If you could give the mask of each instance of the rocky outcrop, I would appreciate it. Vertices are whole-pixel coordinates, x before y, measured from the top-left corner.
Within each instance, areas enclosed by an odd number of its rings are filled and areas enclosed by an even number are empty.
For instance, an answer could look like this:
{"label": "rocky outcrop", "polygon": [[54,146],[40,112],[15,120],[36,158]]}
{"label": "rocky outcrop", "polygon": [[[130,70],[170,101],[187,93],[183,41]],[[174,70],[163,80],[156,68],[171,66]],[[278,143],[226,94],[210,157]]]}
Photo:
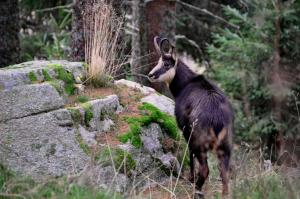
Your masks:
{"label": "rocky outcrop", "polygon": [[[83,169],[89,161],[90,157],[83,148],[83,144],[82,140],[94,139],[93,131],[99,132],[108,130],[114,123],[108,118],[117,112],[120,108],[118,97],[114,95],[101,99],[94,100],[73,108],[63,108],[66,104],[66,95],[65,90],[67,86],[72,87],[76,82],[79,83],[84,75],[84,66],[82,63],[62,61],[34,61],[8,67],[0,71],[0,162],[15,171],[32,177],[37,180],[41,180],[50,177],[54,177],[77,173]],[[87,143],[91,145],[96,143]]]}
{"label": "rocky outcrop", "polygon": [[149,103],[160,109],[162,111],[174,116],[174,114],[175,104],[173,100],[165,96],[160,94],[157,92],[152,88],[146,86],[142,86],[141,84],[127,80],[122,79],[117,81],[116,80],[115,84],[120,85],[126,86],[132,88],[139,90],[144,96],[141,100],[141,102],[144,102]]}
{"label": "rocky outcrop", "polygon": [[[119,192],[127,192],[132,189],[143,189],[153,184],[149,179],[159,183],[170,180],[169,172],[178,173],[180,166],[176,155],[166,149],[164,140],[169,137],[159,123],[151,123],[141,127],[140,136],[142,146],[138,149],[129,143],[113,145],[108,154],[106,144],[100,144],[97,138],[105,135],[110,132],[115,123],[118,114],[122,109],[117,95],[111,95],[104,98],[91,100],[84,103],[66,104],[68,95],[72,94],[76,89],[75,85],[80,83],[85,75],[83,63],[60,61],[34,61],[13,66],[0,70],[0,163],[23,175],[30,176],[36,180],[41,181],[49,177],[69,176],[69,180],[75,180],[79,184],[108,189],[112,189]],[[126,80],[118,80],[115,85],[133,88],[142,94],[141,102],[148,102],[164,112],[173,115],[174,103],[171,99],[157,93],[154,89]],[[99,154],[93,154],[94,147],[100,149]]]}

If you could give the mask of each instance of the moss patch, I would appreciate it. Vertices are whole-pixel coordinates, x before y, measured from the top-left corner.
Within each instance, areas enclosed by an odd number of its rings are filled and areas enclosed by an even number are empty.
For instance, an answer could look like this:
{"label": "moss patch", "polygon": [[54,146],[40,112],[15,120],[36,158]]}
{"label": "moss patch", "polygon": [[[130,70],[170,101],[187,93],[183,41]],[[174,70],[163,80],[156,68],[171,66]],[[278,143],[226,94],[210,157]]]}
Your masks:
{"label": "moss patch", "polygon": [[141,127],[149,125],[151,123],[158,123],[164,132],[172,138],[176,140],[180,140],[180,135],[175,118],[159,110],[159,109],[152,105],[148,103],[145,103],[138,108],[142,112],[142,116],[138,117],[131,118],[127,118],[126,120],[129,124],[130,130],[126,133],[119,136],[119,140],[124,143],[126,143],[129,139],[133,145],[139,149],[142,145],[140,136],[141,128]]}
{"label": "moss patch", "polygon": [[61,85],[59,81],[57,80],[53,80],[46,82],[48,83],[55,88],[60,95],[64,94],[63,93],[63,88],[62,90]]}
{"label": "moss patch", "polygon": [[121,149],[117,148],[111,148],[105,147],[101,152],[99,156],[99,162],[103,164],[104,166],[108,165],[112,165],[112,161],[111,161],[112,159],[116,170],[120,169],[120,172],[124,173],[129,174],[128,172],[131,170],[134,170],[136,166],[136,163],[131,154]]}
{"label": "moss patch", "polygon": [[85,143],[80,134],[78,130],[76,133],[76,139],[79,144],[80,147],[86,155],[90,156],[91,154],[91,150],[89,146]]}
{"label": "moss patch", "polygon": [[85,125],[88,126],[89,126],[89,122],[92,120],[93,116],[92,105],[88,102],[84,103],[82,103],[81,106],[85,111],[84,122],[85,120]]}
{"label": "moss patch", "polygon": [[71,107],[70,108],[66,108],[70,111],[73,121],[76,123],[74,124],[80,124],[82,120],[80,111],[79,110],[79,109]]}
{"label": "moss patch", "polygon": [[113,85],[113,77],[108,75],[104,75],[104,74],[98,77],[94,77],[89,80],[88,79],[88,83],[95,87],[95,88],[108,87]]}
{"label": "moss patch", "polygon": [[29,72],[28,76],[31,82],[37,82],[38,80],[34,72],[32,71],[30,72]]}
{"label": "moss patch", "polygon": [[51,81],[52,79],[52,78],[49,74],[47,69],[42,69],[42,73],[44,77],[44,81]]}
{"label": "moss patch", "polygon": [[69,72],[60,65],[58,64],[49,64],[48,67],[52,68],[55,72],[57,75],[57,79],[62,80],[65,84],[65,92],[69,95],[73,95],[75,90],[75,86],[74,85],[75,81],[72,73]]}
{"label": "moss patch", "polygon": [[78,96],[77,95],[77,99],[76,97],[75,102],[82,103],[88,102],[89,101],[89,97],[82,95]]}

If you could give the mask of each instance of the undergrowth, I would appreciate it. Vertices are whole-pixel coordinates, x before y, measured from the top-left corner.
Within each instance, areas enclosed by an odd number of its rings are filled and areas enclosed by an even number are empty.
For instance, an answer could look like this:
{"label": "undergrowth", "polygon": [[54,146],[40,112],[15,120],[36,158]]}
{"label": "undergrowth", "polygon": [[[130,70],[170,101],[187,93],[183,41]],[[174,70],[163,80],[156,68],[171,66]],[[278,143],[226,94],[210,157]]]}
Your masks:
{"label": "undergrowth", "polygon": [[76,184],[69,183],[65,178],[51,179],[47,180],[42,183],[38,183],[31,179],[30,178],[21,176],[7,169],[2,165],[0,163],[0,199],[13,198],[53,198],[76,199],[88,198],[99,199],[119,199],[123,198],[119,194],[99,189],[94,189],[90,187],[84,186],[80,186]]}

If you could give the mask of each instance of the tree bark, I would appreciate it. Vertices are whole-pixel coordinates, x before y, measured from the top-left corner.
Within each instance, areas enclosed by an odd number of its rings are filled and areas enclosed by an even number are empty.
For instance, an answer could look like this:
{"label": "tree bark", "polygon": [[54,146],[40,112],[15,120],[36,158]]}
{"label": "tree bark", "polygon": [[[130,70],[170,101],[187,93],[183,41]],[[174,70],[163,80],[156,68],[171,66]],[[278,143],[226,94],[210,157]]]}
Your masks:
{"label": "tree bark", "polygon": [[4,0],[0,1],[0,67],[4,67],[8,65],[13,64],[19,63],[20,59],[20,48],[19,33],[20,29],[19,22],[19,13],[18,0]]}
{"label": "tree bark", "polygon": [[88,2],[92,2],[92,0],[75,0],[73,10],[73,19],[72,26],[71,45],[71,57],[70,57],[72,61],[84,61],[85,59],[85,53],[84,34],[84,13],[86,5]]}
{"label": "tree bark", "polygon": [[280,92],[284,90],[282,80],[280,76],[280,63],[281,59],[280,52],[280,40],[281,36],[280,15],[280,0],[276,0],[275,5],[276,14],[275,23],[275,30],[274,47],[273,64],[271,76],[271,83],[274,89],[275,88],[273,91],[272,102],[272,114],[277,127],[277,133],[275,136],[275,144],[274,142],[275,150],[275,154],[277,157],[281,154],[281,150],[283,141],[283,137],[282,120],[281,105],[283,101],[284,95]]}

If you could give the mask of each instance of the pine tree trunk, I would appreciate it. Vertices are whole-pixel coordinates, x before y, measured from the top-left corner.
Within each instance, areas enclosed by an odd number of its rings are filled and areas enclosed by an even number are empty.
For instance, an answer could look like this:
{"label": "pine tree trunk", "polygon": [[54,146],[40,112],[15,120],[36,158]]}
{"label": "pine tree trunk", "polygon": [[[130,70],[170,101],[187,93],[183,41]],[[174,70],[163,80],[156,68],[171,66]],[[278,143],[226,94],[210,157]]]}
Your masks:
{"label": "pine tree trunk", "polygon": [[84,61],[85,59],[85,53],[84,34],[84,12],[86,5],[88,2],[92,2],[92,0],[75,0],[75,3],[73,9],[73,18],[72,27],[71,46],[71,60],[74,61]]}
{"label": "pine tree trunk", "polygon": [[18,63],[20,60],[20,48],[19,33],[20,29],[19,22],[19,15],[18,0],[3,0],[1,1],[0,2],[0,67],[4,67],[9,65]]}

